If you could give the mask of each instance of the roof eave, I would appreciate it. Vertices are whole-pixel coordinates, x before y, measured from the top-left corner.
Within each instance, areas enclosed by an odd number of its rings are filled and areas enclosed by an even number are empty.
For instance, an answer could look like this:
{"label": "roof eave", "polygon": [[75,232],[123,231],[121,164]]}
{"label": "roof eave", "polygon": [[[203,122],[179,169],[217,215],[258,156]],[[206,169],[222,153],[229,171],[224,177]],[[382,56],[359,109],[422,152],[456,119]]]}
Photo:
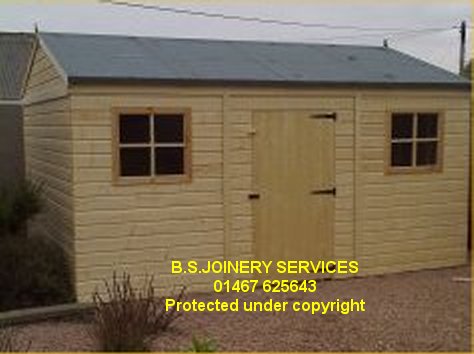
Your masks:
{"label": "roof eave", "polygon": [[414,89],[450,89],[468,91],[471,89],[471,82],[436,82],[432,83],[424,82],[359,82],[349,81],[345,82],[323,81],[316,82],[310,81],[267,81],[245,80],[222,80],[200,79],[165,79],[143,78],[115,78],[93,77],[85,77],[69,76],[68,79],[70,85],[86,84],[103,85],[109,84],[132,85],[157,85],[190,86],[236,86],[243,85],[247,86],[280,87],[322,87],[343,88],[347,87],[356,88],[372,88],[395,89],[405,88]]}

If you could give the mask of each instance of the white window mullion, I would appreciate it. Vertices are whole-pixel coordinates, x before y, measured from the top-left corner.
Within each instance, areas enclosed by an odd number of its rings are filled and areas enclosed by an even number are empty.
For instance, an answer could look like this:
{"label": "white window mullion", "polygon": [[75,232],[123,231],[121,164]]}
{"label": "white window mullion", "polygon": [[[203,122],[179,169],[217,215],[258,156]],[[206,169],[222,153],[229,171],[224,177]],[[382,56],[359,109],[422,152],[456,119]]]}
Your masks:
{"label": "white window mullion", "polygon": [[154,145],[157,147],[166,147],[171,148],[175,147],[184,148],[185,146],[185,144],[183,143],[158,143]]}
{"label": "white window mullion", "polygon": [[437,142],[440,140],[437,138],[417,138],[417,141],[420,142]]}
{"label": "white window mullion", "polygon": [[152,145],[149,143],[123,143],[118,145],[120,146],[118,147],[123,148],[142,148],[149,147]]}
{"label": "white window mullion", "polygon": [[409,143],[413,142],[413,139],[411,138],[402,138],[398,139],[394,139],[393,138],[392,143]]}

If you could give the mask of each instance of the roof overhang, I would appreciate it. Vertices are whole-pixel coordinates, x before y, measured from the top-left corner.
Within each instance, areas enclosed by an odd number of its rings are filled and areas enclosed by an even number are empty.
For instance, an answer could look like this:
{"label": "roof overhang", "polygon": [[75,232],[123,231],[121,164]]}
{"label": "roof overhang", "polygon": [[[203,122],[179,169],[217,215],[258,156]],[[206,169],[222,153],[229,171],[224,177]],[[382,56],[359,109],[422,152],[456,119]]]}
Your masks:
{"label": "roof overhang", "polygon": [[70,85],[83,85],[87,84],[98,85],[112,85],[110,84],[137,86],[142,85],[159,85],[182,86],[210,86],[214,87],[223,86],[239,86],[262,87],[321,88],[353,88],[376,89],[424,89],[451,90],[470,91],[471,87],[471,83],[448,83],[436,82],[432,83],[408,82],[345,82],[321,81],[317,82],[299,81],[260,81],[238,80],[219,80],[185,79],[165,79],[143,78],[115,78],[93,77],[79,77],[69,76],[68,81]]}

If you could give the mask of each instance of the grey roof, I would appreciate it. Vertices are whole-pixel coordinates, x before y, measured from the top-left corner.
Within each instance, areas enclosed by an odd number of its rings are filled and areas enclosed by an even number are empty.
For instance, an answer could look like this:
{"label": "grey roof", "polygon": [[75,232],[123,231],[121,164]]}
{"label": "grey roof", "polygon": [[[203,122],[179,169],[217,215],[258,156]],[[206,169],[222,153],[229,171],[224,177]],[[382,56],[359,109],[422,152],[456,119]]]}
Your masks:
{"label": "grey roof", "polygon": [[0,99],[5,100],[16,100],[21,98],[22,88],[25,76],[27,72],[35,40],[34,34],[22,33],[0,33]]}
{"label": "grey roof", "polygon": [[233,41],[194,39],[183,39],[55,33],[41,33],[42,40],[64,70],[70,82],[125,80],[146,80],[180,82],[197,82],[277,84],[314,84],[395,85],[415,85],[469,87],[469,81],[457,75],[390,48],[365,46],[269,42]]}

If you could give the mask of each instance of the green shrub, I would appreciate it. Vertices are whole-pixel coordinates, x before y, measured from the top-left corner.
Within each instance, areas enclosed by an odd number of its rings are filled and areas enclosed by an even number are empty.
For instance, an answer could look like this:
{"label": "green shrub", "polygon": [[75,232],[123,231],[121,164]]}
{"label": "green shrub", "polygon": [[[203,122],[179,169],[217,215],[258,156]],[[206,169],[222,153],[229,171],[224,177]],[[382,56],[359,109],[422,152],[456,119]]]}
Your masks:
{"label": "green shrub", "polygon": [[11,328],[0,328],[0,353],[7,352],[27,352],[30,346],[30,342],[22,344],[18,339],[18,332],[14,328],[10,327]]}
{"label": "green shrub", "polygon": [[29,307],[44,306],[73,301],[71,279],[70,281],[69,265],[65,254],[58,246],[39,238],[0,237],[0,311]]}
{"label": "green shrub", "polygon": [[17,235],[25,230],[27,222],[41,211],[41,197],[42,185],[39,183],[34,183],[26,181],[9,188],[3,187],[0,191],[0,237]]}
{"label": "green shrub", "polygon": [[[105,295],[103,296],[97,291],[92,295],[95,307],[95,319],[89,334],[99,347],[99,351],[126,352],[140,352],[149,351],[151,342],[158,334],[166,330],[179,315],[175,310],[165,312],[165,297],[156,298],[152,278],[146,279],[142,288],[137,290],[133,287],[129,274],[124,274],[120,279],[114,273],[111,284],[105,280]],[[177,298],[179,302],[184,293],[184,287]]]}
{"label": "green shrub", "polygon": [[216,341],[210,338],[206,337],[199,337],[193,334],[191,346],[187,351],[190,352],[216,352],[217,350],[217,345]]}

